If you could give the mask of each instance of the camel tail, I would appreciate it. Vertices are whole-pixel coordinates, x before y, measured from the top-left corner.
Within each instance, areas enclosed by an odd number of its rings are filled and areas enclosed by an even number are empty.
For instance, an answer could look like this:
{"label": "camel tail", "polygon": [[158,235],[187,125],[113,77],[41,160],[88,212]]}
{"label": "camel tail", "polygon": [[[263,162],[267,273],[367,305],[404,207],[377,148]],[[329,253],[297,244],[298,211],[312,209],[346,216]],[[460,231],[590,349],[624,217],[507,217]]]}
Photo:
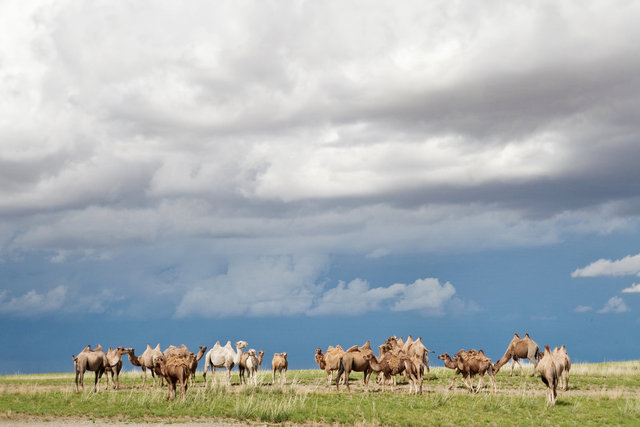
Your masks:
{"label": "camel tail", "polygon": [[341,377],[345,370],[343,360],[341,357],[339,364],[339,367],[336,379],[336,388],[339,389],[339,382]]}

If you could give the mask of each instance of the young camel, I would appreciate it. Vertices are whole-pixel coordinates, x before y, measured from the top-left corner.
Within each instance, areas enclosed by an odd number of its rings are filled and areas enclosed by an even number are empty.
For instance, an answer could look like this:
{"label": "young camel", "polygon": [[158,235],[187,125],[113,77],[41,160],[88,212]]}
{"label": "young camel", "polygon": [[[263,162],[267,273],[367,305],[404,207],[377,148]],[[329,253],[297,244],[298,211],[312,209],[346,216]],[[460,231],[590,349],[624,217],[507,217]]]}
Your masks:
{"label": "young camel", "polygon": [[276,379],[276,372],[277,370],[280,376],[279,381],[286,383],[286,373],[288,368],[287,353],[283,352],[284,353],[274,353],[271,366],[272,370],[272,383],[275,383]]}
{"label": "young camel", "polygon": [[481,388],[485,373],[489,375],[491,384],[493,388],[493,392],[496,392],[495,372],[490,360],[485,356],[483,351],[470,350],[470,351],[461,350],[452,357],[447,353],[441,354],[438,358],[444,361],[445,367],[455,370],[449,390],[453,388],[456,379],[459,374],[462,374],[462,380],[465,386],[472,392],[474,392],[473,379],[476,375],[480,375],[477,388],[475,390],[477,393]]}
{"label": "young camel", "polygon": [[[239,363],[238,363],[240,383],[247,383],[247,379],[245,377],[245,371],[247,372],[247,376],[250,378],[251,374],[247,365],[247,361],[249,357],[249,352],[252,350],[246,351],[248,352],[243,352]],[[262,363],[264,352],[263,350],[259,350],[256,356],[258,360],[258,367]],[[255,354],[255,349],[254,352]]]}
{"label": "young camel", "polygon": [[[409,390],[410,394],[414,389],[416,394],[422,393],[422,377],[416,367],[416,363],[407,356],[400,356],[392,354],[388,354],[379,361],[372,352],[362,356],[368,362],[372,370],[378,375],[382,374],[383,392],[385,389],[386,383],[386,379],[405,372],[409,380]],[[338,383],[336,380],[336,387],[338,387]]]}
{"label": "young camel", "polygon": [[481,389],[485,373],[489,375],[494,394],[496,392],[496,388],[495,374],[491,359],[487,358],[482,350],[478,351],[474,350],[466,351],[462,350],[453,357],[461,361],[463,369],[468,375],[469,379],[469,383],[473,393],[473,387],[472,383],[473,379],[476,375],[480,376],[475,392],[479,392]]}
{"label": "young camel", "polygon": [[[201,360],[204,355],[207,348],[206,346],[199,346],[199,350],[197,354],[195,354],[191,361],[189,366],[191,374],[190,376],[191,384],[195,384],[196,378],[196,372],[198,365],[199,360]],[[192,354],[194,353],[189,353]]]}
{"label": "young camel", "polygon": [[551,406],[555,405],[557,394],[558,374],[552,353],[548,345],[545,345],[545,350],[543,353],[541,358],[536,367],[537,371],[541,373],[541,379],[547,387],[547,405]]}
{"label": "young camel", "polygon": [[257,386],[257,376],[259,367],[263,359],[264,351],[260,350],[256,355],[255,349],[250,349],[247,353],[247,357],[245,361],[245,366],[247,371],[247,375],[250,380],[252,379],[255,386]]}
{"label": "young camel", "polygon": [[338,370],[340,361],[344,352],[344,351],[339,344],[334,348],[333,346],[329,346],[325,354],[323,354],[321,348],[316,348],[315,360],[319,367],[327,373],[327,377],[328,385],[331,385],[333,372]]}
{"label": "young camel", "polygon": [[122,368],[122,355],[129,353],[129,349],[125,349],[124,347],[117,347],[114,351],[110,346],[106,355],[108,364],[105,366],[106,380],[106,384],[105,389],[107,389],[109,385],[109,373],[111,376],[111,380],[113,384],[114,389],[119,389],[119,374]]}
{"label": "young camel", "polygon": [[92,351],[90,345],[88,345],[76,356],[72,356],[75,374],[75,388],[77,393],[79,385],[84,392],[83,380],[85,371],[95,371],[94,392],[97,392],[97,386],[108,363],[107,357],[99,343]]}
{"label": "young camel", "polygon": [[571,360],[568,354],[567,355],[565,344],[560,348],[556,347],[553,352],[554,363],[555,363],[558,376],[559,385],[564,392],[568,389],[569,373],[571,366]]}
{"label": "young camel", "polygon": [[161,373],[161,374],[167,381],[168,392],[167,396],[167,400],[173,400],[176,395],[176,389],[178,381],[181,387],[181,398],[185,398],[189,380],[191,359],[195,358],[192,352],[189,357],[185,357],[177,355],[172,355],[165,359],[164,355],[157,357],[154,361],[154,370]]}

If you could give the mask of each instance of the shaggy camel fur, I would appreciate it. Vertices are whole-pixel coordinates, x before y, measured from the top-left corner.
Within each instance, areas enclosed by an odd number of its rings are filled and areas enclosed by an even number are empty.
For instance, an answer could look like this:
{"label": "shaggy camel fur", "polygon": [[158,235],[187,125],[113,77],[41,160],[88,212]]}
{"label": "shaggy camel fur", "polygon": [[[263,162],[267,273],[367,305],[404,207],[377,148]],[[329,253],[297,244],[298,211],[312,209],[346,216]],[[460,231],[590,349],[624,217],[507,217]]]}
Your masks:
{"label": "shaggy camel fur", "polygon": [[560,348],[556,347],[553,352],[554,361],[558,375],[558,379],[560,388],[565,392],[568,388],[569,376],[569,372],[571,368],[571,360],[568,354],[567,355],[565,344]]}
{"label": "shaggy camel fur", "polygon": [[105,367],[106,379],[106,384],[105,389],[107,389],[109,384],[109,375],[110,373],[114,389],[119,389],[119,374],[122,368],[122,355],[129,353],[129,349],[125,349],[124,347],[117,347],[114,351],[110,346],[106,355],[108,363]]}
{"label": "shaggy camel fur", "polygon": [[438,359],[443,360],[445,367],[455,370],[449,389],[450,391],[453,387],[456,379],[459,374],[464,375],[462,380],[466,387],[471,389],[471,385],[468,382],[468,372],[465,370],[461,360],[458,358],[452,360],[451,356],[446,352],[438,356]]}
{"label": "shaggy camel fur", "polygon": [[557,371],[552,353],[548,345],[545,345],[545,350],[543,353],[541,358],[536,367],[537,371],[540,372],[542,381],[547,387],[547,405],[552,406],[554,405],[557,397],[558,371]]}
{"label": "shaggy camel fur", "polygon": [[474,391],[479,392],[481,389],[485,373],[489,375],[490,381],[492,385],[493,392],[496,392],[496,388],[495,374],[491,359],[487,358],[482,350],[478,351],[474,350],[466,351],[462,350],[455,355],[454,356],[454,360],[460,360],[463,372],[466,373],[469,379],[470,391],[474,392],[473,383],[472,385],[473,379],[476,375],[479,375],[478,385]]}
{"label": "shaggy camel fur", "polygon": [[539,346],[530,338],[528,333],[526,333],[524,338],[520,338],[518,334],[515,333],[507,349],[502,357],[494,366],[494,370],[496,374],[501,368],[505,364],[511,359],[513,359],[510,376],[512,376],[516,362],[520,367],[523,376],[524,372],[522,366],[518,360],[528,358],[534,365],[534,369],[536,367],[539,359]]}
{"label": "shaggy camel fur", "polygon": [[167,400],[173,400],[176,395],[176,389],[178,381],[181,387],[181,398],[185,398],[188,385],[188,381],[190,374],[190,368],[191,360],[195,357],[192,352],[188,357],[173,355],[166,358],[162,355],[156,358],[154,362],[154,370],[161,373],[161,374],[167,381],[168,392],[167,396]]}
{"label": "shaggy camel fur", "polygon": [[[154,359],[158,357],[164,355],[160,349],[160,344],[158,343],[156,347],[152,348],[148,343],[146,349],[138,359],[142,370],[144,375],[143,384],[144,385],[146,384],[147,374],[147,368],[151,373],[155,385],[156,377],[158,370],[154,369]],[[162,375],[160,373],[159,377],[162,379]]]}
{"label": "shaggy camel fur", "polygon": [[[400,356],[389,353],[384,356],[381,360],[378,360],[372,352],[362,356],[369,364],[370,368],[378,375],[382,374],[382,383],[384,392],[386,384],[386,379],[405,372],[409,380],[409,390],[410,394],[414,389],[416,394],[422,392],[422,379],[416,367],[416,363],[407,356]],[[338,386],[337,381],[335,386]]]}
{"label": "shaggy camel fur", "polygon": [[95,371],[94,392],[96,392],[98,384],[103,374],[108,363],[107,357],[99,343],[94,350],[91,349],[90,345],[86,346],[77,356],[72,356],[75,374],[75,388],[78,393],[78,383],[84,392],[83,380],[85,371]]}
{"label": "shaggy camel fur", "polygon": [[328,385],[331,385],[333,372],[338,370],[340,361],[344,352],[344,351],[340,345],[338,345],[334,348],[333,346],[329,346],[325,354],[323,354],[321,349],[317,347],[315,358],[317,365],[327,373],[327,377]]}
{"label": "shaggy camel fur", "polygon": [[206,375],[211,365],[212,375],[215,382],[215,372],[216,368],[227,368],[227,384],[231,385],[231,369],[240,362],[242,354],[242,349],[248,347],[247,342],[241,340],[236,342],[236,351],[234,351],[229,340],[223,348],[218,341],[216,343],[207,354],[205,360],[205,366],[203,374],[203,377],[206,383]]}
{"label": "shaggy camel fur", "polygon": [[280,375],[279,381],[286,384],[286,373],[288,369],[287,352],[281,353],[274,353],[271,365],[272,371],[272,383],[275,383],[276,379],[276,370]]}
{"label": "shaggy camel fur", "polygon": [[373,354],[369,340],[362,347],[354,346],[348,349],[342,356],[339,362],[338,370],[336,380],[336,384],[338,384],[343,373],[345,374],[344,383],[350,391],[349,382],[350,371],[363,372],[364,375],[363,380],[365,385],[368,386],[369,381],[372,371],[368,360],[364,360],[364,356],[367,354]]}
{"label": "shaggy camel fur", "polygon": [[170,345],[163,353],[164,357],[167,358],[170,356],[174,355],[184,357],[184,358],[188,357],[191,352],[190,351],[183,343],[180,347],[177,347],[173,345]]}

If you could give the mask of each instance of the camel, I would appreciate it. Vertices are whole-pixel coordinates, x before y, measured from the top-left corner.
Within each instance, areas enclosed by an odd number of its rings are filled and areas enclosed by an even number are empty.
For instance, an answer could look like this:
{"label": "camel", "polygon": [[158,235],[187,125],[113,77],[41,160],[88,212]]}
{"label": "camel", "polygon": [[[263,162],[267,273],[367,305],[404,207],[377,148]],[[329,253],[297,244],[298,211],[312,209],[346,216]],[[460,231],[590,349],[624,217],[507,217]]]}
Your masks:
{"label": "camel", "polygon": [[162,355],[154,359],[154,370],[161,373],[161,374],[167,381],[168,392],[167,396],[167,400],[171,400],[175,399],[177,383],[179,382],[181,387],[181,398],[185,398],[188,385],[188,381],[190,374],[190,368],[191,360],[196,356],[190,353],[189,357],[185,357],[177,355],[172,355],[166,358]]}
{"label": "camel", "polygon": [[[436,353],[433,351],[427,349],[422,342],[422,338],[420,336],[417,340],[413,341],[410,334],[409,337],[403,348],[406,354],[410,357],[416,356],[420,360],[420,364],[423,365],[423,369],[420,370],[423,376],[422,370],[426,368],[427,376],[427,380],[430,381],[429,353]],[[410,341],[410,343],[407,347],[407,345]]]}
{"label": "camel", "polygon": [[190,351],[190,354],[195,356],[191,359],[191,360],[189,368],[190,368],[190,377],[192,384],[194,384],[196,380],[196,372],[198,365],[199,360],[201,360],[204,355],[207,348],[206,346],[199,346],[199,350],[197,354],[191,353]]}
{"label": "camel", "polygon": [[229,340],[224,347],[220,346],[219,341],[210,349],[205,358],[205,368],[203,373],[203,377],[206,383],[206,375],[211,365],[212,374],[215,382],[215,372],[216,368],[227,368],[227,385],[231,385],[231,369],[241,361],[242,350],[248,346],[247,342],[241,340],[236,342],[236,352],[234,352]]}
{"label": "camel", "polygon": [[547,386],[547,390],[546,394],[547,398],[547,406],[554,406],[557,396],[558,372],[556,368],[553,355],[548,345],[545,345],[545,350],[542,354],[542,356],[536,366],[537,371],[540,372],[543,383]]}
{"label": "camel", "polygon": [[539,346],[530,338],[528,333],[526,333],[524,338],[520,338],[518,334],[515,333],[505,352],[501,359],[497,362],[495,364],[493,368],[496,375],[501,367],[505,364],[513,357],[510,376],[512,376],[516,362],[520,366],[521,374],[525,375],[522,366],[518,360],[520,359],[528,358],[534,365],[534,370],[537,365],[539,357]]}
{"label": "camel", "polygon": [[191,352],[189,350],[183,343],[180,347],[177,347],[173,345],[170,345],[163,353],[164,357],[166,358],[173,355],[176,355],[187,358]]}
{"label": "camel", "polygon": [[75,388],[78,393],[78,382],[84,392],[83,380],[85,371],[95,371],[94,392],[97,392],[97,386],[103,374],[108,363],[107,357],[99,343],[94,350],[91,349],[90,345],[86,346],[77,356],[72,356],[75,374]]}
{"label": "camel", "polygon": [[463,382],[467,388],[471,388],[471,385],[467,384],[468,380],[468,372],[465,371],[462,361],[457,358],[455,360],[451,358],[449,354],[446,352],[438,356],[438,359],[443,360],[445,367],[455,370],[453,378],[449,388],[450,391],[453,387],[456,379],[458,375],[462,373],[463,377]]}
{"label": "camel", "polygon": [[109,384],[109,374],[111,374],[111,380],[112,380],[114,389],[119,389],[119,374],[122,368],[122,355],[129,353],[129,349],[125,349],[124,347],[117,347],[114,351],[110,346],[106,355],[108,364],[105,366],[106,378],[106,385],[105,389],[107,389]]}
{"label": "camel", "polygon": [[482,387],[485,373],[488,374],[493,387],[493,392],[496,393],[496,387],[495,374],[491,360],[492,359],[487,358],[482,350],[478,351],[474,350],[466,351],[462,350],[455,355],[454,356],[454,361],[458,360],[462,363],[457,366],[462,366],[463,376],[465,372],[469,379],[470,392],[473,392],[474,390],[472,383],[473,379],[476,375],[480,376],[477,387],[475,390],[478,393]]}
{"label": "camel", "polygon": [[260,350],[256,355],[255,349],[251,349],[246,353],[247,357],[245,361],[245,366],[247,371],[247,375],[249,379],[253,379],[253,383],[257,386],[257,376],[259,367],[263,359],[264,351]]}
{"label": "camel", "polygon": [[[154,370],[154,359],[158,357],[163,355],[160,349],[160,344],[158,343],[156,347],[152,348],[148,343],[146,350],[138,357],[138,361],[139,365],[137,365],[133,362],[131,363],[136,366],[140,366],[144,374],[143,385],[147,384],[146,383],[147,375],[147,368],[151,373],[155,385],[156,373],[161,371],[157,370]],[[160,379],[162,376],[160,373]]]}
{"label": "camel", "polygon": [[339,362],[338,371],[336,379],[336,384],[338,384],[343,373],[345,374],[344,382],[346,385],[348,390],[350,390],[349,383],[349,376],[351,371],[362,372],[364,373],[363,381],[366,386],[368,386],[369,381],[372,371],[368,361],[364,359],[364,355],[373,353],[370,346],[370,341],[367,341],[362,347],[354,346],[348,349],[342,356]]}
{"label": "camel", "polygon": [[340,345],[338,345],[334,348],[333,346],[329,346],[325,354],[323,354],[321,348],[316,349],[315,359],[318,366],[322,369],[327,373],[327,377],[328,385],[331,385],[333,372],[339,370],[339,363],[344,351]]}
{"label": "camel", "polygon": [[[248,373],[247,377],[251,375],[248,371],[248,368],[246,363],[249,356],[249,351],[245,352],[243,352],[239,363],[238,364],[240,383],[246,383],[245,372],[246,370]],[[262,363],[262,359],[264,352],[261,350],[258,352],[259,356],[256,356],[259,358],[260,364]]]}
{"label": "camel", "polygon": [[287,353],[283,352],[284,353],[274,353],[271,366],[272,370],[272,383],[275,383],[276,379],[276,371],[278,371],[280,377],[279,381],[286,384],[286,373],[288,368]]}
{"label": "camel", "polygon": [[565,344],[560,348],[556,347],[552,353],[556,367],[558,378],[559,384],[562,390],[565,391],[568,389],[569,373],[571,366],[571,360],[568,354],[567,355]]}
{"label": "camel", "polygon": [[[416,394],[422,392],[422,378],[419,374],[415,364],[408,356],[398,356],[390,353],[385,355],[380,361],[372,352],[364,355],[364,360],[368,361],[370,368],[378,375],[382,374],[383,392],[385,389],[386,383],[386,379],[401,373],[406,372],[409,379],[409,388],[410,394],[414,388]],[[336,380],[336,388],[338,384]]]}

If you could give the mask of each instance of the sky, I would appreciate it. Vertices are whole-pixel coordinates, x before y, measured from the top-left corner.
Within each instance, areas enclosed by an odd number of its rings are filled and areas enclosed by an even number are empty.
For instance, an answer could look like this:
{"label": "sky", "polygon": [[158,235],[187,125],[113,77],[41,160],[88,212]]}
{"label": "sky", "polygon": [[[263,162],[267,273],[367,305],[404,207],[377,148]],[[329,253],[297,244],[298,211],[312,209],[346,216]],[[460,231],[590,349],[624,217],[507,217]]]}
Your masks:
{"label": "sky", "polygon": [[436,354],[480,347],[495,361],[502,355],[514,333],[529,333],[540,347],[565,345],[574,363],[640,359],[640,290],[640,70],[639,2],[471,1],[176,1],[94,2],[2,0],[0,8],[0,374],[73,371],[71,357],[87,345],[134,347],[140,354],[148,344],[200,346],[242,340],[265,352],[268,366],[273,353],[287,351],[291,369],[314,368],[314,349],[331,345],[382,344],[389,335],[420,337]]}

